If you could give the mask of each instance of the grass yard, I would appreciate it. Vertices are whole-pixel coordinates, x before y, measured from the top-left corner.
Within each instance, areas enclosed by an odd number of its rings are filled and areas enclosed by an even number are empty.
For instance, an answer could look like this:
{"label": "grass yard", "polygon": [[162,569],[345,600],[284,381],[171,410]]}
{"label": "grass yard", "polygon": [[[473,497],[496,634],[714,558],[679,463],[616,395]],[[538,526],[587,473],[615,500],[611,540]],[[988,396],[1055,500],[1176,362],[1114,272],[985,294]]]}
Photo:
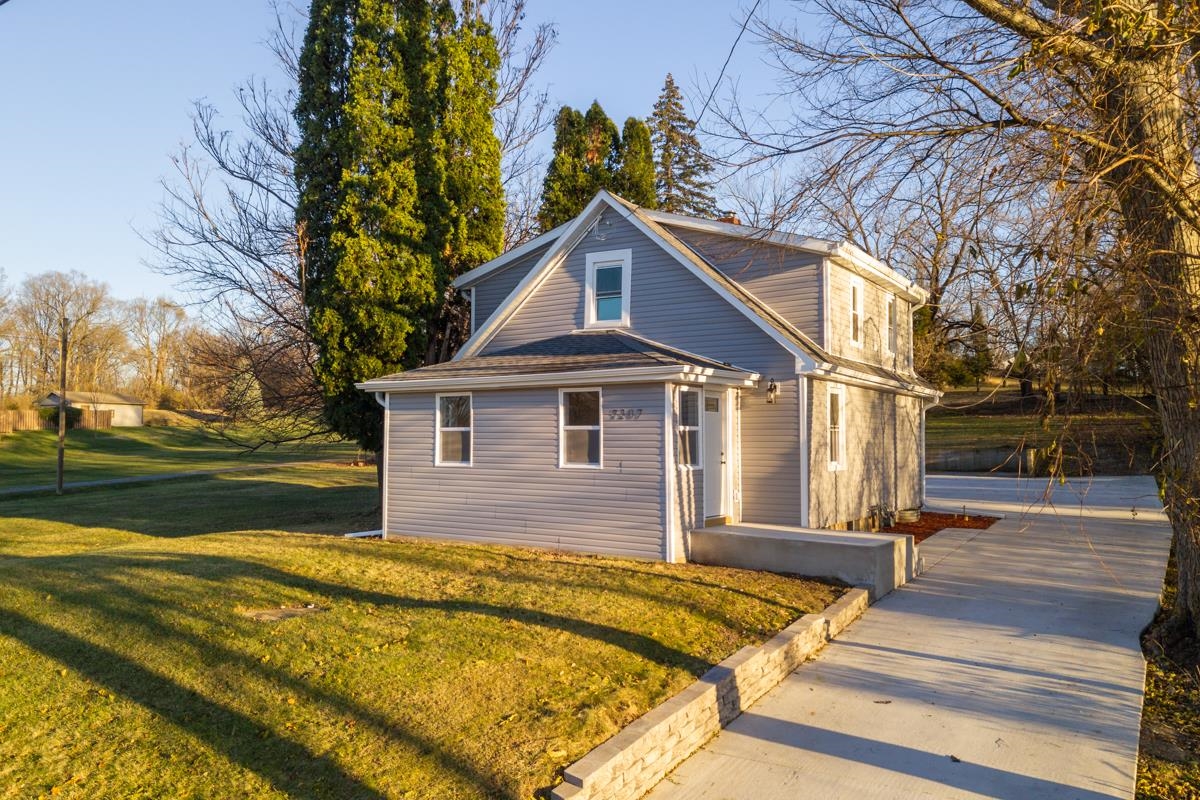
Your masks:
{"label": "grass yard", "polygon": [[[311,535],[373,527],[374,470],[314,465],[50,497],[0,500],[0,729],[0,798],[212,798],[530,798],[552,785],[560,769],[743,645],[761,642],[797,617],[831,603],[843,590],[813,581],[736,570],[410,541],[380,542]],[[272,620],[271,609],[294,608],[299,616]]]}
{"label": "grass yard", "polygon": [[[183,427],[146,427],[99,430],[73,430],[68,432],[64,478],[68,482],[155,475],[168,473],[335,457],[352,458],[358,451],[351,445],[340,443],[296,443],[250,452],[199,426]],[[27,431],[0,436],[0,489],[25,486],[51,485],[55,482],[57,434],[51,431]]]}

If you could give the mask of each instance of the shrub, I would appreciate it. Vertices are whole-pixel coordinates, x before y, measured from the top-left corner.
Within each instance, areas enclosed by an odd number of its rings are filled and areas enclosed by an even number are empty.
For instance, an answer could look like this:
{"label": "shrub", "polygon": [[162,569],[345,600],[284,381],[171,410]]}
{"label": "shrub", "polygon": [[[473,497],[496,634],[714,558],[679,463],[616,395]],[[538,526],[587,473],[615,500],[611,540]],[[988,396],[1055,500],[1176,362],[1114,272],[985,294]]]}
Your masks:
{"label": "shrub", "polygon": [[[59,410],[57,407],[42,407],[38,409],[39,418],[46,424],[53,426],[57,425]],[[67,429],[77,428],[82,420],[82,410],[74,407],[66,407],[66,413]]]}

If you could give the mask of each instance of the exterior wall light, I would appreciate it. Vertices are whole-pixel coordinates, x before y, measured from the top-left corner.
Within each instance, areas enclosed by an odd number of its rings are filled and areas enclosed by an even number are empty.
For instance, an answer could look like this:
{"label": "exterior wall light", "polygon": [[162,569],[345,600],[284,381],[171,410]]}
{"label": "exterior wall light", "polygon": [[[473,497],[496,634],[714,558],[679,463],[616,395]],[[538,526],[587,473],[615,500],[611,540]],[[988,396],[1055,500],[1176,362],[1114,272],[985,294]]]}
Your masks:
{"label": "exterior wall light", "polygon": [[773,378],[769,378],[766,390],[766,402],[769,404],[776,404],[779,392],[779,387]]}

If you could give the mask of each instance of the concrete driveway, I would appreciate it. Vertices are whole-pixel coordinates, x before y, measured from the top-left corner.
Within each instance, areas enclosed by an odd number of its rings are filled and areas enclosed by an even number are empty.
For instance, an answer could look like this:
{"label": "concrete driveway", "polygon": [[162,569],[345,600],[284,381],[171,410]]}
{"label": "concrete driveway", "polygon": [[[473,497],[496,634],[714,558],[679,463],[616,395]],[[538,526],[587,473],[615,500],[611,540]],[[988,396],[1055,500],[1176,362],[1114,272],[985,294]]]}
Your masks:
{"label": "concrete driveway", "polygon": [[987,531],[945,532],[920,546],[927,571],[914,582],[884,598],[810,664],[805,665],[682,766],[649,796],[654,799],[885,798],[1075,798],[1130,798],[1134,790],[1144,667],[1137,636],[1155,612],[1171,536],[1151,478],[1104,478],[1049,488],[1048,482],[999,477],[930,476],[927,486],[930,507],[982,509],[1008,516]]}

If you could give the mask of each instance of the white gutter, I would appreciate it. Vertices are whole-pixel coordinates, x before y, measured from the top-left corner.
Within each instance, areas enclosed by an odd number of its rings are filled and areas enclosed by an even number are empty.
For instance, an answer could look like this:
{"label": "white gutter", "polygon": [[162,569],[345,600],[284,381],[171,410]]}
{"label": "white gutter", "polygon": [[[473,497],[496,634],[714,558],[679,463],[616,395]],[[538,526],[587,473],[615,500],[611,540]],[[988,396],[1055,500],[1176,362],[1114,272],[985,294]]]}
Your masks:
{"label": "white gutter", "polygon": [[378,379],[355,384],[357,389],[379,393],[384,391],[401,393],[424,392],[447,389],[477,388],[482,390],[491,389],[581,385],[670,381],[675,382],[756,387],[760,374],[695,367],[659,366],[612,369],[599,369],[537,374],[488,375],[417,379]]}

